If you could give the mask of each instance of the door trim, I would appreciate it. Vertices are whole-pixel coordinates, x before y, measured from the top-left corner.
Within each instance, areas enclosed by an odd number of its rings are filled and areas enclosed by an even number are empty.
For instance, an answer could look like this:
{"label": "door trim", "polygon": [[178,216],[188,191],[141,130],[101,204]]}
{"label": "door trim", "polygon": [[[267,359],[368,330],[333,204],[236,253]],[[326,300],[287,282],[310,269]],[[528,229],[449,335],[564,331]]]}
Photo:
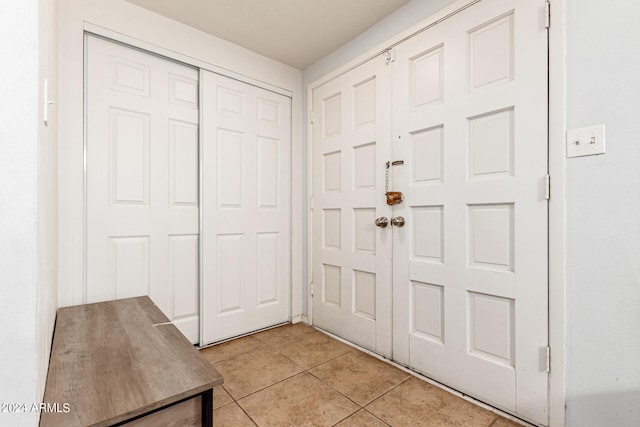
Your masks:
{"label": "door trim", "polygon": [[235,79],[254,86],[292,98],[293,94],[291,91],[241,74],[230,70],[219,67],[159,46],[133,38],[91,23],[84,22],[84,32],[108,39],[131,47],[155,54],[198,68],[203,69]]}
{"label": "door trim", "polygon": [[[560,427],[565,426],[566,378],[566,223],[565,218],[566,204],[565,181],[566,158],[565,149],[566,109],[566,67],[564,62],[566,54],[565,25],[566,0],[550,0],[551,5],[552,23],[548,32],[549,78],[548,167],[552,182],[551,198],[549,202],[549,234],[548,239],[549,299],[548,310],[549,332],[549,344],[551,348],[551,371],[549,375],[549,426]],[[389,47],[456,12],[477,2],[477,0],[459,0],[442,9],[424,20],[360,55],[338,68],[307,85],[307,104],[306,108],[307,138],[309,148],[313,143],[313,127],[310,120],[313,110],[313,90],[356,66],[381,54]],[[309,178],[307,188],[307,229],[312,231],[313,211],[313,181]],[[308,296],[307,294],[308,321],[311,325],[313,320],[312,305],[313,279],[312,268],[307,268]],[[307,265],[311,267],[313,260],[313,237],[309,231]],[[313,149],[307,149],[307,170],[313,173]]]}
{"label": "door trim", "polygon": [[549,121],[548,125],[549,139],[549,171],[552,181],[551,197],[549,204],[549,342],[551,349],[551,371],[549,377],[549,414],[550,426],[565,426],[566,379],[566,214],[565,172],[566,168],[565,137],[566,123],[566,67],[565,63],[566,51],[565,35],[566,31],[566,0],[551,0],[551,24],[548,35],[549,45],[548,53],[549,57]]}

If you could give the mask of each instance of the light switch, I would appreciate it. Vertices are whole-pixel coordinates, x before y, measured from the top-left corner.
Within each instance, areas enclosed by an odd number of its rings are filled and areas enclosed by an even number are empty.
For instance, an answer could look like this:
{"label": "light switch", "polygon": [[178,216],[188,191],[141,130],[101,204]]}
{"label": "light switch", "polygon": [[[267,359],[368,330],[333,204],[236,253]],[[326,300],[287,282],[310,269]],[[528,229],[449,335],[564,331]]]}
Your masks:
{"label": "light switch", "polygon": [[605,153],[605,124],[577,129],[568,130],[566,134],[567,152],[567,157],[573,157],[603,154]]}

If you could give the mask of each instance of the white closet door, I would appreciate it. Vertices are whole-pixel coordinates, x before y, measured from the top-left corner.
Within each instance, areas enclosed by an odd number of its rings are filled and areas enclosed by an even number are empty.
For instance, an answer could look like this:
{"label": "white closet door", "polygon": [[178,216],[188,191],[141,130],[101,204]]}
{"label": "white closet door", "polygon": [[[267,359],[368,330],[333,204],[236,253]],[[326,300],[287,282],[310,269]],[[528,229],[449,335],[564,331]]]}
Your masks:
{"label": "white closet door", "polygon": [[313,156],[314,160],[313,221],[313,324],[378,353],[389,356],[391,349],[391,227],[381,228],[375,226],[376,217],[389,217],[391,210],[385,203],[385,164],[390,158],[390,69],[380,57],[314,90]]}
{"label": "white closet door", "polygon": [[394,66],[394,133],[401,141],[394,145],[394,156],[405,160],[405,166],[395,169],[396,188],[405,192],[407,202],[394,208],[394,214],[406,217],[406,227],[394,229],[394,358],[458,390],[537,423],[548,424],[548,376],[544,367],[547,342],[547,203],[544,184],[547,171],[547,34],[544,24],[544,2],[540,0],[483,0],[397,47],[397,60]]}
{"label": "white closet door", "polygon": [[202,105],[202,276],[202,344],[207,344],[243,334],[286,321],[290,318],[291,260],[290,248],[291,218],[291,103],[289,98],[211,72],[201,71],[203,96]]}
{"label": "white closet door", "polygon": [[198,73],[195,69],[92,36],[87,36],[86,191],[86,303],[144,295],[149,295],[154,302],[193,343],[199,339],[198,264]]}

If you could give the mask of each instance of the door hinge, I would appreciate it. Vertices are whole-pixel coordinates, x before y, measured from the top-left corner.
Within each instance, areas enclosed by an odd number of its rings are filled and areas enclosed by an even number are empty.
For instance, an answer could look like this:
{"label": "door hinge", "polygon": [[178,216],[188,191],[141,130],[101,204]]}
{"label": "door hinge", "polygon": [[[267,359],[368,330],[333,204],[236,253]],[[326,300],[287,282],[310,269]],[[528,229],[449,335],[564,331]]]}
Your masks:
{"label": "door hinge", "polygon": [[545,198],[546,200],[550,200],[550,195],[551,197],[550,190],[550,176],[548,173],[545,177]]}
{"label": "door hinge", "polygon": [[551,353],[550,346],[547,345],[546,348],[546,372],[549,373],[550,373],[551,365],[551,358],[550,351]]}
{"label": "door hinge", "polygon": [[314,199],[312,196],[309,200],[309,210],[313,211],[314,209]]}
{"label": "door hinge", "polygon": [[550,2],[551,1],[547,0],[545,2],[545,28],[548,29],[550,28],[551,20],[550,13],[551,15],[551,7]]}
{"label": "door hinge", "polygon": [[309,114],[309,121],[311,124],[315,124],[314,123],[315,118],[314,111],[311,111]]}
{"label": "door hinge", "polygon": [[311,298],[315,297],[314,296],[314,285],[312,281],[309,285],[309,293]]}
{"label": "door hinge", "polygon": [[390,49],[392,48],[388,49],[384,52],[385,60],[386,65],[389,65],[391,63],[396,61],[396,53],[395,49]]}

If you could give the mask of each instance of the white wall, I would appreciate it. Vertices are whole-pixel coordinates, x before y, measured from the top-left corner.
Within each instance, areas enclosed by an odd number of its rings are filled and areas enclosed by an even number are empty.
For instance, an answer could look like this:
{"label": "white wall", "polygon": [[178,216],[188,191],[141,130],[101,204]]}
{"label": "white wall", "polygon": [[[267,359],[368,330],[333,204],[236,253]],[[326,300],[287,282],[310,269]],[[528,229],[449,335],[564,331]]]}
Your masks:
{"label": "white wall", "polygon": [[18,2],[1,2],[0,7],[0,39],[2,44],[0,92],[2,96],[0,107],[0,234],[0,322],[2,326],[0,360],[0,402],[25,403],[26,413],[0,413],[0,425],[16,426],[37,424],[38,412],[30,412],[30,405],[42,401],[56,307],[56,270],[57,258],[55,202],[56,149],[55,124],[46,129],[42,123],[42,82],[45,77],[53,78],[52,90],[55,94],[55,53],[49,50],[46,41],[52,37],[55,42],[55,18],[55,0],[25,0]]}
{"label": "white wall", "polygon": [[640,424],[640,119],[640,85],[638,81],[640,74],[640,3],[633,0],[620,0],[605,3],[594,0],[567,0],[567,128],[572,128],[604,123],[606,127],[607,151],[606,155],[568,159],[566,176],[567,216],[567,426],[636,426]]}
{"label": "white wall", "polygon": [[[301,133],[302,91],[300,71],[249,51],[185,25],[161,16],[122,0],[60,0],[60,110],[60,150],[59,154],[60,174],[60,280],[59,301],[61,306],[83,304],[83,72],[83,29],[86,22],[146,43],[160,47],[288,90],[293,93],[293,136],[292,140],[293,174],[292,205],[300,207],[302,166],[301,159]],[[302,235],[301,230],[302,208],[293,214],[293,287],[292,316],[300,315],[302,302],[301,286],[303,274],[301,260]]]}
{"label": "white wall", "polygon": [[[457,0],[413,0],[390,15],[351,41],[315,63],[302,72],[302,84],[304,89],[303,100],[303,134],[307,136],[307,87],[316,80],[348,63],[371,50],[382,45],[388,40],[429,17],[439,10]],[[310,172],[303,176],[304,226],[304,235],[308,235],[307,222],[308,203],[309,199],[308,188],[311,177]],[[303,149],[304,164],[307,164],[307,157],[310,150],[311,141],[307,141]],[[311,267],[307,265],[308,249],[305,245],[304,250],[304,258],[305,262],[303,270],[307,272]],[[303,295],[308,295],[308,280],[304,280]],[[305,296],[303,308],[304,314],[308,313],[307,299]]]}
{"label": "white wall", "polygon": [[[0,385],[12,384],[0,388],[0,402],[34,402],[36,398],[36,385],[38,381],[35,345],[36,341],[36,310],[37,279],[36,258],[37,156],[38,128],[37,124],[38,90],[38,0],[29,0],[21,2],[3,2],[0,6],[0,38],[3,48],[2,63],[3,77],[0,82],[3,101],[0,105],[0,115],[2,122],[0,129],[0,220],[0,281],[3,296],[0,303],[0,323],[2,327],[2,350],[0,354]],[[34,414],[0,414],[0,425],[34,422]]]}
{"label": "white wall", "polygon": [[[38,288],[36,304],[37,319],[36,326],[37,372],[46,374],[48,368],[52,337],[58,303],[58,227],[57,148],[57,104],[58,100],[57,85],[58,50],[57,45],[58,37],[57,14],[58,0],[40,0],[39,27],[39,92],[38,119],[39,136],[38,140],[37,213],[37,260]],[[48,108],[48,126],[44,124],[44,78],[48,81],[48,98],[53,103]],[[47,375],[40,375],[36,386],[37,394],[41,400],[44,390]]]}

